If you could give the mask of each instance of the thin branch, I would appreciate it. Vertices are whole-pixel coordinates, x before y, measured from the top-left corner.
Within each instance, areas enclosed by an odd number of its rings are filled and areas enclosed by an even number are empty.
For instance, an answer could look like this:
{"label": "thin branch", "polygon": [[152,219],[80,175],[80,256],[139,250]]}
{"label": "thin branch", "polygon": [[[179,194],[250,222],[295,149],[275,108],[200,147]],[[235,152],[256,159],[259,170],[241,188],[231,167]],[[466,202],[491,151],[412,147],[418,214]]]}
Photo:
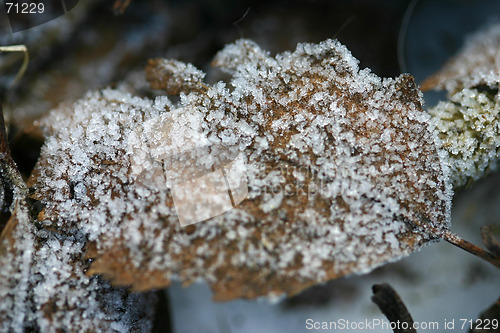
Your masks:
{"label": "thin branch", "polygon": [[482,259],[499,268],[500,268],[500,257],[497,256],[463,239],[457,235],[448,231],[444,233],[442,238],[447,241],[447,242],[460,248]]}
{"label": "thin branch", "polygon": [[372,300],[379,308],[393,325],[392,324],[394,333],[416,333],[414,326],[414,322],[404,303],[394,289],[389,284],[379,284],[372,286],[373,295]]}
{"label": "thin branch", "polygon": [[25,45],[11,45],[9,46],[0,46],[0,52],[23,52],[24,54],[24,59],[20,69],[19,70],[9,89],[12,89],[20,80],[24,75],[27,69],[29,62],[29,54],[27,49]]}
{"label": "thin branch", "polygon": [[448,230],[439,229],[435,227],[430,224],[425,224],[421,222],[408,222],[413,226],[418,228],[423,232],[440,238],[455,246],[456,246],[480,258],[499,268],[500,268],[500,256],[496,255],[485,250],[463,239],[459,236],[455,234]]}

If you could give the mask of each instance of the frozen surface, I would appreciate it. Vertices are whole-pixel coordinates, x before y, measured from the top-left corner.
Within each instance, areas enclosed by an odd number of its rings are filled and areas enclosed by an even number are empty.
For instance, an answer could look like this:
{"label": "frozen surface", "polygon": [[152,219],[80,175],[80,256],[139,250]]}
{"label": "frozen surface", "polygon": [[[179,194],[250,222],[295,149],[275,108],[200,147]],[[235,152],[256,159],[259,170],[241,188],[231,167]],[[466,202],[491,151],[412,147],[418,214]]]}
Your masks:
{"label": "frozen surface", "polygon": [[449,156],[451,182],[456,187],[467,185],[476,180],[486,173],[496,170],[498,166],[500,141],[500,97],[498,90],[500,79],[500,24],[496,23],[481,30],[467,39],[465,44],[458,54],[451,59],[442,69],[425,81],[422,85],[422,89],[445,89],[448,93],[448,100],[441,102],[429,110],[433,117],[441,140],[441,147]]}
{"label": "frozen surface", "polygon": [[[214,62],[234,75],[229,85],[221,82],[208,86],[201,84],[203,74],[192,66],[173,61],[152,61],[158,70],[152,80],[171,93],[179,85],[180,101],[175,104],[166,97],[149,100],[111,89],[91,93],[70,107],[64,105],[43,122],[48,135],[33,183],[36,197],[45,204],[41,224],[70,232],[80,231],[90,242],[96,260],[91,267],[91,272],[108,274],[115,283],[133,284],[137,291],[167,285],[174,276],[187,283],[200,279],[208,281],[217,292],[219,299],[293,294],[312,284],[352,273],[365,273],[382,264],[403,257],[438,237],[449,225],[451,191],[447,179],[447,169],[435,146],[436,139],[428,116],[421,108],[421,98],[411,78],[381,79],[367,69],[359,70],[357,61],[343,45],[331,39],[318,44],[299,44],[294,52],[285,52],[273,58],[251,41],[241,40],[219,52]],[[231,147],[240,153],[245,164],[248,189],[248,198],[226,213],[184,229],[180,226],[168,182],[162,180],[168,170],[187,175],[193,167],[214,168],[214,159],[207,155],[182,168],[172,167],[169,156],[193,150],[198,145]]]}
{"label": "frozen surface", "polygon": [[[275,304],[260,300],[254,301],[239,300],[221,303],[212,301],[212,294],[206,284],[197,284],[185,289],[176,282],[166,291],[172,305],[172,317],[174,333],[197,332],[227,332],[235,333],[246,332],[318,332],[322,330],[306,330],[306,320],[311,319],[315,321],[336,321],[343,319],[358,322],[375,320],[386,321],[385,317],[371,300],[371,285],[381,283],[390,283],[399,294],[416,322],[438,322],[440,325],[438,330],[418,330],[419,333],[432,332],[467,332],[468,328],[461,329],[460,319],[475,319],[483,311],[492,305],[499,298],[498,288],[500,277],[496,268],[463,251],[444,242],[426,247],[420,251],[396,263],[389,264],[369,274],[332,281],[322,286],[318,286],[306,291],[296,299],[285,301]],[[471,190],[459,193],[454,200],[454,209],[452,215],[453,231],[476,244],[480,244],[479,227],[486,225],[498,223],[500,218],[499,201],[500,174],[496,173],[485,179],[476,183]],[[444,320],[455,321],[455,330],[443,330]],[[386,333],[393,331],[378,327],[365,332]],[[350,330],[350,332],[363,332],[360,330]]]}
{"label": "frozen surface", "polygon": [[450,93],[454,93],[464,88],[468,88],[482,86],[496,87],[500,81],[500,54],[498,51],[500,48],[500,24],[496,23],[480,31],[469,37],[457,56],[448,62],[429,82],[435,88],[445,89]]}
{"label": "frozen surface", "polygon": [[434,118],[441,140],[443,150],[447,152],[449,157],[450,177],[452,184],[456,187],[461,187],[479,179],[486,173],[498,169],[498,163],[500,156],[500,94],[496,91],[484,91],[473,88],[465,88],[460,91],[450,95],[449,101],[442,101],[428,111]]}
{"label": "frozen surface", "polygon": [[97,277],[87,277],[85,274],[88,264],[82,260],[84,244],[84,239],[80,233],[68,236],[46,230],[38,230],[29,218],[26,208],[20,205],[16,208],[15,223],[10,223],[1,246],[5,246],[7,253],[2,248],[0,279],[0,332],[24,332],[31,329],[38,329],[42,332],[56,332],[69,329],[74,332],[95,331],[118,332],[149,332],[152,328],[153,307],[156,302],[154,295],[148,293],[140,294],[129,294],[126,289],[109,287],[109,283]]}

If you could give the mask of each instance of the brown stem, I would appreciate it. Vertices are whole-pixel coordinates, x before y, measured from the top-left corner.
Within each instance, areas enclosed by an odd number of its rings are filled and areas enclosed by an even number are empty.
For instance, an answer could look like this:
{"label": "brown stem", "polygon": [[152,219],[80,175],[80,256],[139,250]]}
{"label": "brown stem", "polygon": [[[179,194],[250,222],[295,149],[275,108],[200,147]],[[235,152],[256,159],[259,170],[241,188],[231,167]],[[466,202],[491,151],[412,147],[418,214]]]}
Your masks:
{"label": "brown stem", "polygon": [[499,268],[500,268],[500,257],[481,248],[463,239],[459,236],[453,233],[448,230],[439,229],[435,227],[430,224],[425,224],[421,222],[411,222],[412,225],[417,227],[427,234],[431,234],[444,240],[451,244],[456,246],[482,259]]}
{"label": "brown stem", "polygon": [[484,250],[481,248],[463,239],[457,235],[448,231],[447,231],[442,234],[442,238],[449,243],[458,247],[472,254],[477,256],[490,263],[500,269],[500,258],[489,252]]}

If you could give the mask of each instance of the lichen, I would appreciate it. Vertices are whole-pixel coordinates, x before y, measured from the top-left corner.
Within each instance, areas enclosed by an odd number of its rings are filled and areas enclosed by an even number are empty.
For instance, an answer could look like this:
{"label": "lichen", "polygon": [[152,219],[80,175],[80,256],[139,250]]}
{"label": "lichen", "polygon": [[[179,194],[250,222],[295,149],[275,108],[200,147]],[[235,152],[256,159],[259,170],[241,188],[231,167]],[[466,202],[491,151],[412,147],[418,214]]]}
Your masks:
{"label": "lichen", "polygon": [[441,142],[440,147],[448,156],[451,171],[450,176],[453,186],[457,188],[469,185],[483,176],[498,169],[500,154],[500,97],[499,93],[500,73],[500,24],[496,23],[483,29],[468,38],[463,47],[443,68],[422,83],[422,89],[447,90],[449,100],[441,102],[429,110],[434,119]]}
{"label": "lichen", "polygon": [[486,174],[498,169],[500,156],[500,94],[496,93],[490,93],[471,88],[465,88],[450,96],[449,101],[442,101],[435,107],[430,109],[430,114],[434,117],[442,144],[442,149],[448,153],[450,172],[450,179],[454,187],[459,188],[467,185],[477,180]]}

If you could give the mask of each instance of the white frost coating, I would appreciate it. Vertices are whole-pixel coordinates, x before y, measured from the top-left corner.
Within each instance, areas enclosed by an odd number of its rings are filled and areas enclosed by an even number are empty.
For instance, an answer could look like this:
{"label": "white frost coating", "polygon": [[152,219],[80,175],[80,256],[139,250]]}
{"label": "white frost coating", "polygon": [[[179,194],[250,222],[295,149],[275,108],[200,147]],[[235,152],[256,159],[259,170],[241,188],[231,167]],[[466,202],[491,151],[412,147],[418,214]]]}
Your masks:
{"label": "white frost coating", "polygon": [[32,257],[34,252],[33,226],[29,223],[26,210],[20,208],[17,213],[19,221],[14,233],[17,242],[13,245],[14,250],[7,252],[5,256],[0,257],[0,331],[5,332],[11,331],[16,332],[24,332],[25,321],[29,320],[29,308],[30,304],[28,294],[30,287],[28,278],[30,275],[30,269],[33,259]]}
{"label": "white frost coating", "polygon": [[71,237],[48,231],[36,229],[25,208],[21,207],[16,210],[17,223],[13,233],[14,244],[7,246],[7,255],[0,257],[1,268],[0,273],[0,331],[21,333],[37,327],[41,332],[58,332],[62,331],[81,332],[90,331],[123,332],[149,332],[152,328],[151,314],[144,314],[153,311],[152,305],[156,301],[152,295],[143,294],[129,295],[125,289],[111,288],[108,283],[97,277],[88,278],[85,274],[86,264],[78,259],[83,255],[84,240],[81,234],[76,234]]}
{"label": "white frost coating", "polygon": [[437,79],[433,84],[433,88],[445,89],[450,93],[454,93],[464,88],[470,88],[482,85],[493,87],[497,87],[500,80],[500,23],[496,23],[477,33],[469,37],[459,53],[440,70],[437,75]]}
{"label": "white frost coating", "polygon": [[500,80],[500,23],[496,23],[468,38],[462,50],[437,73],[426,81],[423,86],[436,89],[446,89],[448,93],[448,101],[441,102],[429,111],[433,118],[433,122],[439,137],[438,147],[447,158],[450,169],[450,183],[457,188],[469,185],[482,176],[499,168],[500,150],[500,95],[498,91]]}
{"label": "white frost coating", "polygon": [[[275,276],[283,280],[319,281],[353,272],[366,272],[381,264],[408,254],[436,237],[423,229],[414,233],[416,221],[439,230],[449,227],[450,193],[447,188],[447,176],[435,146],[436,137],[429,123],[429,118],[417,103],[407,99],[420,100],[407,78],[381,79],[368,70],[359,70],[357,61],[346,48],[336,41],[329,40],[319,44],[299,44],[296,51],[283,53],[271,58],[251,41],[241,41],[229,46],[217,55],[218,64],[234,72],[230,85],[219,83],[205,90],[182,94],[179,103],[173,104],[164,99],[161,103],[139,98],[113,90],[89,94],[73,106],[73,110],[58,109],[44,122],[49,128],[49,136],[42,151],[41,175],[34,187],[42,200],[49,195],[54,199],[46,202],[45,221],[60,229],[77,228],[104,253],[121,239],[130,253],[129,262],[143,270],[161,271],[167,279],[178,275],[191,282],[202,277],[213,284],[219,280],[218,269],[229,266]],[[246,162],[249,199],[222,215],[198,224],[188,234],[179,225],[171,194],[164,182],[142,182],[133,166],[162,178],[167,167],[148,162],[148,156],[160,156],[172,146],[181,149],[202,138],[213,144],[230,146],[243,155]],[[156,119],[178,116],[179,121],[171,128],[159,127]],[[141,133],[148,133],[148,145],[141,145]],[[190,262],[180,260],[184,252],[194,256]],[[193,132],[193,121],[201,132]],[[216,239],[217,246],[205,246]],[[213,163],[203,159],[195,163]],[[245,55],[236,61],[234,55]],[[255,281],[269,282],[263,277]]]}
{"label": "white frost coating", "polygon": [[497,170],[499,166],[500,154],[500,94],[496,92],[483,92],[476,89],[464,89],[449,96],[449,101],[441,102],[429,111],[434,117],[434,123],[440,139],[439,145],[447,155],[451,172],[450,176],[453,186],[460,187],[467,185],[470,181],[475,181],[486,173]]}
{"label": "white frost coating", "polygon": [[[63,331],[80,332],[91,331],[114,332],[126,332],[130,330],[138,332],[149,332],[152,328],[151,316],[156,299],[150,294],[130,294],[123,288],[113,288],[99,277],[88,277],[84,274],[88,267],[88,262],[83,260],[86,235],[76,228],[60,233],[58,229],[46,230],[36,225],[30,218],[24,204],[19,204],[15,211],[15,219],[9,222],[8,227],[12,227],[12,233],[5,233],[6,237],[2,245],[6,252],[0,258],[0,332],[24,332],[38,329],[42,332],[58,332]],[[68,220],[59,220],[60,225],[77,218],[83,219],[92,218],[99,223],[105,224],[106,215],[99,213],[90,215],[86,212],[71,211],[76,206],[66,199],[69,192],[82,205],[88,205],[94,190],[93,186],[101,181],[98,175],[92,179],[85,179],[85,173],[92,172],[90,154],[97,154],[105,159],[114,157],[116,153],[110,146],[100,142],[104,139],[108,142],[119,139],[118,129],[120,122],[110,124],[106,133],[102,133],[102,125],[97,124],[95,115],[88,114],[88,127],[75,126],[74,131],[67,130],[72,125],[64,115],[54,113],[55,118],[63,123],[54,122],[54,128],[58,128],[61,134],[59,138],[69,138],[63,145],[51,145],[49,140],[45,153],[54,154],[71,151],[73,155],[65,162],[75,167],[46,168],[42,171],[41,178],[54,177],[54,181],[50,182],[51,190],[55,191],[53,199],[62,200],[59,208],[67,213]],[[110,207],[117,203],[116,210],[124,211],[124,201],[114,202],[109,196],[103,195],[101,199]],[[87,135],[95,146],[87,147],[78,144],[80,138]],[[89,104],[74,105],[76,110],[90,106],[87,110],[96,111]],[[94,234],[97,227],[90,224],[88,229],[81,229]],[[74,182],[69,183],[59,177],[72,177]],[[81,114],[77,113],[75,117],[81,121]],[[121,97],[113,93],[109,96]]]}

